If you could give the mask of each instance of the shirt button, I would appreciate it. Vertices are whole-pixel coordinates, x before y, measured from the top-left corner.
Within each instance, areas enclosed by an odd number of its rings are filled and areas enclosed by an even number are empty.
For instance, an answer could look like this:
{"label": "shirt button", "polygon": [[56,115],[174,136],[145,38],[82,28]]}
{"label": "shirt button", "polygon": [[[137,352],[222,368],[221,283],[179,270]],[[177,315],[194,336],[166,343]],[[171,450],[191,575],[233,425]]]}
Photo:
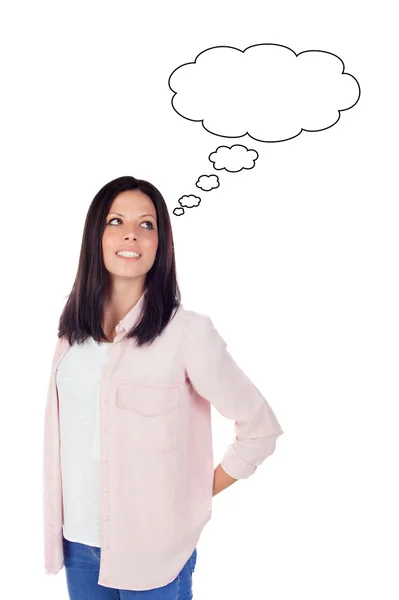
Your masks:
{"label": "shirt button", "polygon": [[108,461],[108,460],[106,457],[104,460],[104,463],[107,463]]}
{"label": "shirt button", "polygon": [[108,521],[108,516],[105,516],[104,519],[106,521]]}

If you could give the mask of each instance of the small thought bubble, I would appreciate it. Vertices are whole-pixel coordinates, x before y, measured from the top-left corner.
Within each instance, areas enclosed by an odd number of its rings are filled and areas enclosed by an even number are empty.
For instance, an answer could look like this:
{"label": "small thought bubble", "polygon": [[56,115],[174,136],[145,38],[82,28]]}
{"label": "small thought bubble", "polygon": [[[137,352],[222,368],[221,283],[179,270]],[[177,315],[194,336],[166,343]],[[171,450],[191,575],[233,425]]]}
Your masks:
{"label": "small thought bubble", "polygon": [[188,208],[199,206],[201,200],[202,199],[194,195],[185,195],[178,199],[178,203],[182,206]]}
{"label": "small thought bubble", "polygon": [[217,175],[203,175],[198,178],[198,179],[195,185],[201,189],[205,191],[209,191],[213,189],[217,188],[220,186],[219,179]]}
{"label": "small thought bubble", "polygon": [[185,213],[184,208],[179,207],[175,207],[177,208],[174,208],[172,212],[173,212],[174,215],[179,216],[183,215]]}
{"label": "small thought bubble", "polygon": [[209,156],[209,160],[213,163],[216,170],[220,170],[224,169],[230,172],[237,172],[243,169],[251,169],[255,166],[255,162],[259,155],[257,151],[252,149],[248,150],[245,146],[237,144],[230,147],[224,146],[218,147],[216,151],[212,152]]}

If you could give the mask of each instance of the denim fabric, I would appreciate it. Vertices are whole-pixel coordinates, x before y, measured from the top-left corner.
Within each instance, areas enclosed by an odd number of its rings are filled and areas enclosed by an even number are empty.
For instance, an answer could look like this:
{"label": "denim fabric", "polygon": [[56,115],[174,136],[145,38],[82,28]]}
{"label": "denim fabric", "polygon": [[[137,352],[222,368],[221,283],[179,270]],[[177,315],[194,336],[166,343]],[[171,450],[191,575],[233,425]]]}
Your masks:
{"label": "denim fabric", "polygon": [[148,590],[121,590],[103,586],[98,583],[101,552],[101,548],[67,540],[63,535],[63,547],[67,586],[70,600],[192,600],[193,596],[192,589],[192,576],[195,569],[197,557],[197,549],[195,548],[193,553],[176,578],[165,586]]}

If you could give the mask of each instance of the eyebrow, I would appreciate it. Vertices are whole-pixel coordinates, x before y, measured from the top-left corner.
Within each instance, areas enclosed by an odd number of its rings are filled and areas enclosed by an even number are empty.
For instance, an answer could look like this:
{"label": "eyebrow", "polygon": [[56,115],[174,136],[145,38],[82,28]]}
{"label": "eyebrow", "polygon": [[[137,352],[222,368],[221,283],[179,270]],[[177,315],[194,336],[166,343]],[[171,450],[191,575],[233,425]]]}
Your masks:
{"label": "eyebrow", "polygon": [[[150,216],[154,218],[155,220],[155,218],[152,214],[148,213],[140,215],[139,216],[138,218],[140,218],[144,216]],[[115,212],[111,212],[107,214],[115,214],[122,217],[126,216],[121,213]]]}

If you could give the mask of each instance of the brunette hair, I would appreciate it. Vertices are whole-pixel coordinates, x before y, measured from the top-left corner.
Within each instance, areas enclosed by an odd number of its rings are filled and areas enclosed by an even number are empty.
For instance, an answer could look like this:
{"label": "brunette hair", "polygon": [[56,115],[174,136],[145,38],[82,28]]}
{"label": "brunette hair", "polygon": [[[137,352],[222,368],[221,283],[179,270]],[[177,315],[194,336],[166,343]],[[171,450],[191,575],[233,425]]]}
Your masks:
{"label": "brunette hair", "polygon": [[160,335],[170,320],[173,310],[180,305],[181,299],[176,272],[173,237],[170,219],[165,201],[159,190],[152,183],[129,176],[123,176],[111,181],[99,190],[90,204],[85,222],[77,272],[71,292],[59,320],[58,338],[66,336],[70,344],[83,342],[91,335],[96,342],[105,341],[106,337],[102,327],[104,303],[109,294],[109,274],[104,265],[102,253],[102,237],[108,212],[115,197],[123,191],[137,189],[148,195],[152,200],[156,208],[158,231],[158,246],[155,261],[145,278],[143,309],[141,319],[126,334],[123,339],[135,338],[137,346],[150,345],[155,338]]}

